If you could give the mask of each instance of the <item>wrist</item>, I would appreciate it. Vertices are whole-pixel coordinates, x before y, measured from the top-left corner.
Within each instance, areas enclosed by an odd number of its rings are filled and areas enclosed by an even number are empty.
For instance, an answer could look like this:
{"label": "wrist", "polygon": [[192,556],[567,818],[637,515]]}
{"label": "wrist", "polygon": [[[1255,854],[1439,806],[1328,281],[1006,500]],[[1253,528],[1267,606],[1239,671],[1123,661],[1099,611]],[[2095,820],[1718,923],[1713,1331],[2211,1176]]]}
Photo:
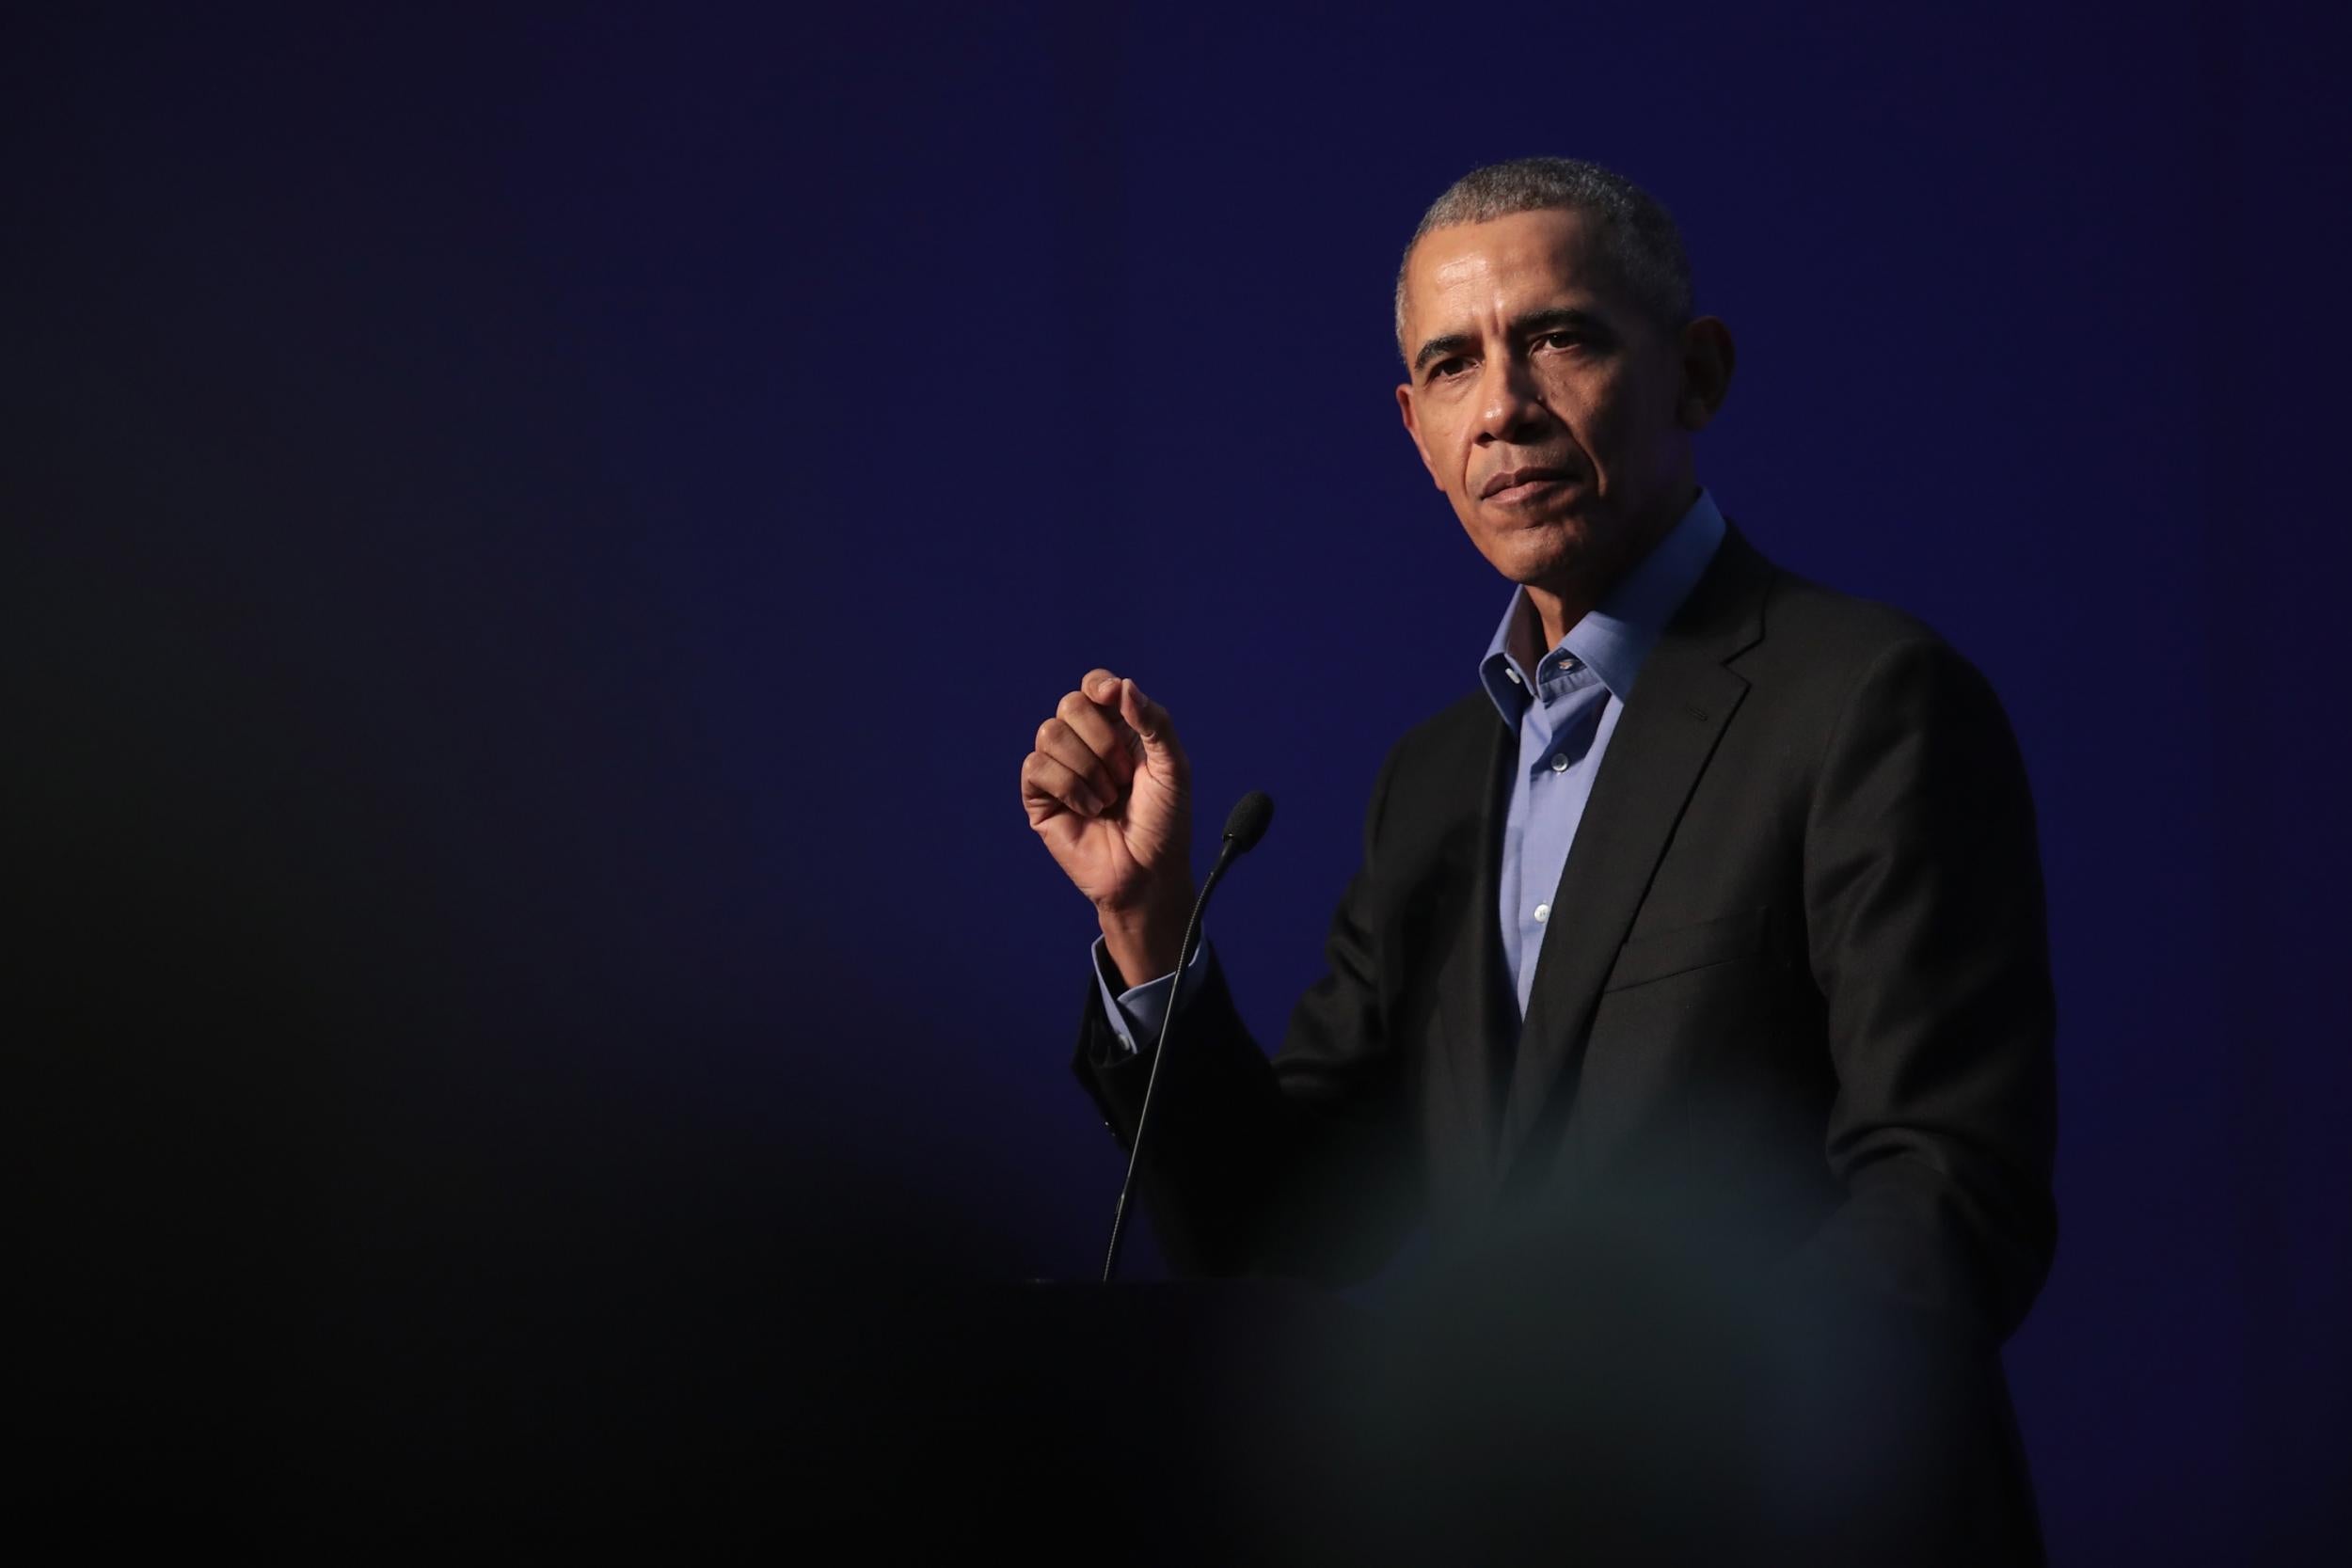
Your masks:
{"label": "wrist", "polygon": [[1188,891],[1181,895],[1168,895],[1146,904],[1117,909],[1098,907],[1098,921],[1107,956],[1129,987],[1149,983],[1175,971],[1192,904]]}

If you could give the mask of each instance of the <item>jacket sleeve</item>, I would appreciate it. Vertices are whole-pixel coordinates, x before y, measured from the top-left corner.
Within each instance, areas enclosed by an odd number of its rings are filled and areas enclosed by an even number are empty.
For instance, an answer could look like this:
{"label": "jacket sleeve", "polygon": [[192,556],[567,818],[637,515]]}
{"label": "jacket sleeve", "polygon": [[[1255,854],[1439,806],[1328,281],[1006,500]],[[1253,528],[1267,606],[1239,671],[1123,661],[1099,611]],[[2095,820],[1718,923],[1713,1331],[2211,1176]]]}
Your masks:
{"label": "jacket sleeve", "polygon": [[1824,1153],[1848,1196],[1804,1250],[1801,1267],[1860,1288],[1869,1296],[1964,1323],[1995,1344],[2018,1324],[2043,1282],[2054,1252],[2055,1011],[2033,808],[2021,755],[1998,700],[1979,672],[1942,641],[1921,637],[1887,647],[1860,673],[1822,755],[1804,833],[1804,874],[1809,963],[1822,997],[1836,1087]]}
{"label": "jacket sleeve", "polygon": [[[1176,1018],[1166,1064],[1152,1095],[1137,1186],[1171,1269],[1184,1275],[1279,1275],[1340,1284],[1376,1273],[1418,1213],[1421,1182],[1403,1087],[1383,1023],[1381,945],[1375,920],[1380,821],[1397,753],[1381,769],[1366,816],[1362,860],[1332,916],[1325,946],[1326,973],[1295,1004],[1280,1051],[1269,1061],[1239,1016],[1221,972],[1214,967]],[[1073,1069],[1122,1146],[1131,1148],[1152,1068],[1152,1047],[1129,1053],[1104,1016],[1098,985],[1090,975]]]}

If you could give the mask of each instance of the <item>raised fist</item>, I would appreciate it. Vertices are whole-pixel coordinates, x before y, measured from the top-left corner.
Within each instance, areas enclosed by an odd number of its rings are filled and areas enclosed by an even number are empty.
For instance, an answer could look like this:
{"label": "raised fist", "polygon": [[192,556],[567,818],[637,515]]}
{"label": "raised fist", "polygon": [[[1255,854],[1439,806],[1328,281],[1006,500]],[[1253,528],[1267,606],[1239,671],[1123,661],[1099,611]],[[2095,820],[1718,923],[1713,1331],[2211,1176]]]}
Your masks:
{"label": "raised fist", "polygon": [[[1189,768],[1168,713],[1129,680],[1100,668],[1089,672],[1041,726],[1021,771],[1022,800],[1031,825],[1063,871],[1095,906],[1116,958],[1133,982],[1155,977],[1159,972],[1136,974],[1130,962],[1149,967],[1164,958],[1170,967],[1191,899]],[[1119,937],[1122,931],[1136,939],[1123,954]]]}

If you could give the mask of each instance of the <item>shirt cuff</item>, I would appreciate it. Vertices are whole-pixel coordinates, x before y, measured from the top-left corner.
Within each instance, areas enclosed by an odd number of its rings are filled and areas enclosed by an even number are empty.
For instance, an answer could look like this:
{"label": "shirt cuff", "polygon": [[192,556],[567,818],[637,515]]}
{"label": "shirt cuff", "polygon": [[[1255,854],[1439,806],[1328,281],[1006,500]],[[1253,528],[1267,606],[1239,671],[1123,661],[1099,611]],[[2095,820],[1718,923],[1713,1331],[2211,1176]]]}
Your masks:
{"label": "shirt cuff", "polygon": [[1168,975],[1114,993],[1111,988],[1112,969],[1104,940],[1098,936],[1092,946],[1092,959],[1104,1016],[1127,1054],[1139,1051],[1138,1039],[1149,1038],[1156,1043],[1167,1016],[1170,992],[1176,990],[1179,1006],[1192,1000],[1210,969],[1209,943],[1204,935],[1180,976]]}

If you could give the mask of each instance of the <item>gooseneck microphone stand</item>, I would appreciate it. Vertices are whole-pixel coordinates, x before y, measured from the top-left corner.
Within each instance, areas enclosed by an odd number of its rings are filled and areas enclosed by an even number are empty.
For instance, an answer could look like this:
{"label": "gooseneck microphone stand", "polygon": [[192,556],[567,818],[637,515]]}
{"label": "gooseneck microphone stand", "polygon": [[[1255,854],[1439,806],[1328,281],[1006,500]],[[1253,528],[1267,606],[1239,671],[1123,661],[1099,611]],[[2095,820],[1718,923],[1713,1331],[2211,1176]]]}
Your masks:
{"label": "gooseneck microphone stand", "polygon": [[1272,818],[1273,801],[1263,791],[1252,791],[1238,801],[1229,816],[1218,856],[1195,902],[1184,934],[1143,1101],[1130,1146],[1130,1158],[1116,1209],[1102,1279],[1104,1284],[1112,1282],[1124,1233],[1124,1219],[1135,1182],[1153,1091],[1166,1060],[1184,975],[1200,939],[1203,915],[1211,895],[1231,864],[1261,841]]}

